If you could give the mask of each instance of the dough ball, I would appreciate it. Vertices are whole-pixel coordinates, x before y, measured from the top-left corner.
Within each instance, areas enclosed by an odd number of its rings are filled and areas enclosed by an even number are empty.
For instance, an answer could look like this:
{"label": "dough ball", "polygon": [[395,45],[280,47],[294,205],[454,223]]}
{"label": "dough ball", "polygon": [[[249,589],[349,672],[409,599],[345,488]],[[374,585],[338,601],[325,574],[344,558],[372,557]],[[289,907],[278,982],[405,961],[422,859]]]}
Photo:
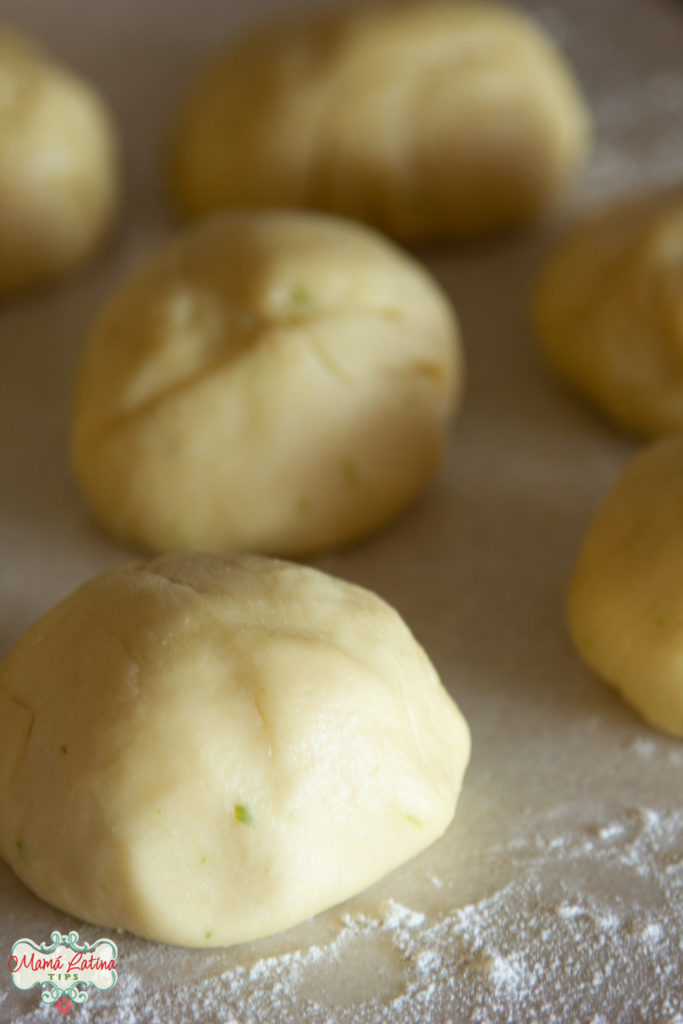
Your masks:
{"label": "dough ball", "polygon": [[683,191],[620,205],[580,225],[558,250],[541,279],[536,306],[537,328],[543,350],[559,374],[620,427],[642,435],[658,435],[683,429]]}
{"label": "dough ball", "polygon": [[316,207],[362,219],[405,241],[468,236],[524,225],[555,200],[583,162],[589,134],[588,115],[568,67],[545,34],[529,18],[504,5],[437,1],[380,6],[358,5],[343,11],[301,14],[265,25],[230,44],[200,75],[181,110],[172,153],[172,184],[180,207],[192,217],[220,207],[263,204]]}
{"label": "dough ball", "polygon": [[295,556],[347,542],[385,523],[415,497],[436,468],[459,387],[461,361],[452,310],[434,282],[418,264],[367,229],[321,215],[305,213],[232,211],[190,229],[167,247],[114,297],[94,328],[84,355],[73,420],[73,463],[78,479],[100,519],[119,539],[150,549],[254,550]]}
{"label": "dough ball", "polygon": [[118,193],[118,156],[113,126],[107,109],[93,88],[56,63],[26,39],[0,28],[0,294],[56,277],[82,261],[100,241],[112,218]]}
{"label": "dough ball", "polygon": [[32,627],[0,667],[0,849],[16,873],[41,898],[94,924],[125,929],[158,941],[191,946],[229,945],[273,934],[356,894],[439,838],[451,820],[469,753],[469,729],[425,654],[397,613],[371,592],[308,568],[253,556],[174,555],[108,572],[84,585]]}
{"label": "dough ball", "polygon": [[570,599],[570,625],[578,650],[589,665],[620,692],[649,723],[669,733],[683,736],[683,585],[683,436],[665,438],[643,450],[630,464],[600,509],[582,550],[572,584]]}

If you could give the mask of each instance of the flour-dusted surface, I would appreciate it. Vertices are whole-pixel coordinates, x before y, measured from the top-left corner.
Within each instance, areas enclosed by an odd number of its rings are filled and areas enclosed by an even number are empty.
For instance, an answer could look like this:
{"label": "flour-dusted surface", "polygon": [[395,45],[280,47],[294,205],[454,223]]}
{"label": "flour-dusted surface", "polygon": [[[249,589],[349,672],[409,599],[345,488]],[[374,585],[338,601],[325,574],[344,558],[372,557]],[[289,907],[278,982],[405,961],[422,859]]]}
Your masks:
{"label": "flour-dusted surface", "polygon": [[[552,238],[552,229],[486,245],[435,248],[421,253],[453,297],[462,321],[468,358],[468,392],[442,475],[423,500],[391,529],[356,548],[318,560],[321,567],[373,588],[398,607],[430,654],[473,728],[473,755],[455,822],[438,844],[367,892],[281,936],[233,949],[202,952],[164,947],[119,934],[121,977],[112,993],[96,993],[67,1020],[145,1024],[419,1022],[423,1024],[681,1024],[683,1020],[683,743],[652,731],[579,664],[566,635],[563,612],[567,578],[596,504],[635,448],[555,385],[535,354],[526,319],[530,286]],[[0,313],[0,655],[39,614],[88,576],[136,557],[104,537],[91,522],[66,470],[67,397],[84,330],[102,299],[173,227],[159,187],[159,156],[176,96],[196,64],[228,30],[277,5],[266,0],[239,6],[213,0],[128,0],[96,6],[81,0],[4,0],[0,16],[41,34],[63,56],[105,88],[119,117],[127,147],[128,203],[118,235],[100,260],[61,286],[4,306]],[[572,205],[576,211],[622,194],[683,180],[683,5],[677,0],[536,0],[529,5],[563,44],[588,92],[598,125],[594,156]],[[83,924],[39,902],[0,864],[0,1020],[32,1024],[58,1018],[54,1009],[41,1009],[37,993],[15,991],[2,964],[17,937],[45,941],[56,927],[93,940],[107,930]]]}
{"label": "flour-dusted surface", "polygon": [[[683,872],[683,813],[639,808],[589,827],[545,836],[537,832],[509,844],[510,881],[474,902],[418,911],[389,897],[331,914],[325,930],[318,937],[280,943],[280,950],[198,953],[166,949],[129,938],[116,996],[116,1019],[128,1024],[174,1020],[222,1024],[322,1022],[427,1024],[449,1020],[474,1022],[571,1021],[678,1024],[683,1018],[682,936]],[[83,1023],[112,1020],[112,1004],[97,996],[77,1011]],[[423,885],[445,895],[449,883],[435,874],[424,877]],[[43,1021],[44,1011],[26,1012],[21,1021]],[[489,859],[502,854],[501,848],[487,851]]]}

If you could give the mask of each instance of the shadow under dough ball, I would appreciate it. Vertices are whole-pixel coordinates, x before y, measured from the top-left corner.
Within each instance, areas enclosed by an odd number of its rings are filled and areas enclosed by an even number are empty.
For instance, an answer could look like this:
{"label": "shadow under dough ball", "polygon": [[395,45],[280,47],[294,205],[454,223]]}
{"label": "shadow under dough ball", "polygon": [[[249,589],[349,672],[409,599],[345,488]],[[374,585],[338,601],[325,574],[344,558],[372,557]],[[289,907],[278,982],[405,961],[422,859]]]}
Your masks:
{"label": "shadow under dough ball", "polygon": [[570,70],[548,36],[529,17],[503,4],[438,2],[383,5],[359,4],[342,11],[299,14],[270,22],[233,41],[210,62],[189,91],[178,118],[171,158],[172,187],[180,208],[192,217],[227,206],[287,205],[324,209],[363,220],[404,241],[465,237],[523,226],[553,204],[572,180],[585,158],[590,133],[589,114]]}

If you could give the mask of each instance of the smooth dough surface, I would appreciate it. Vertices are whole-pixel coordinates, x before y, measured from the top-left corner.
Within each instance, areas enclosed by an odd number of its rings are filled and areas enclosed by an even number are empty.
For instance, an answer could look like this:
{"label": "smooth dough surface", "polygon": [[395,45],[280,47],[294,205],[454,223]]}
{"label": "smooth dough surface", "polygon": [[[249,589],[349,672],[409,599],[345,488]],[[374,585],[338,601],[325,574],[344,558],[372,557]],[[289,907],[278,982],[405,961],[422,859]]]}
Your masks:
{"label": "smooth dough surface", "polygon": [[590,119],[568,67],[549,39],[528,17],[502,4],[438,2],[357,6],[340,11],[298,15],[269,23],[232,42],[197,79],[180,114],[172,155],[172,184],[180,207],[192,217],[224,206],[261,205],[311,206],[366,220],[402,240],[462,237],[523,225],[547,208],[573,177],[586,153]]}
{"label": "smooth dough surface", "polygon": [[649,723],[667,732],[683,737],[683,476],[683,438],[671,436],[649,446],[633,459],[606,499],[590,529],[575,571],[570,594],[570,624],[576,646],[587,663],[622,694]]}
{"label": "smooth dough surface", "polygon": [[100,241],[112,221],[119,189],[118,145],[109,112],[93,88],[53,60],[30,41],[0,27],[0,295],[61,275],[82,261]]}
{"label": "smooth dough surface", "polygon": [[625,203],[589,219],[572,232],[556,253],[541,277],[534,317],[542,348],[551,364],[570,384],[620,427],[637,434],[655,436],[683,429],[683,189]]}
{"label": "smooth dough surface", "polygon": [[252,550],[277,555],[298,555],[347,542],[383,524],[415,497],[436,468],[460,386],[461,360],[457,330],[449,304],[432,278],[414,261],[368,229],[324,215],[300,212],[232,211],[188,229],[112,298],[93,330],[83,357],[73,418],[72,460],[78,479],[101,521],[120,539],[150,549]]}
{"label": "smooth dough surface", "polygon": [[155,940],[189,946],[227,945],[273,934],[359,892],[439,837],[451,820],[469,753],[469,730],[426,656],[398,614],[373,593],[309,568],[254,556],[174,555],[108,572],[85,584],[30,629],[0,667],[0,841],[3,856],[34,893],[63,910],[105,927],[119,927]]}

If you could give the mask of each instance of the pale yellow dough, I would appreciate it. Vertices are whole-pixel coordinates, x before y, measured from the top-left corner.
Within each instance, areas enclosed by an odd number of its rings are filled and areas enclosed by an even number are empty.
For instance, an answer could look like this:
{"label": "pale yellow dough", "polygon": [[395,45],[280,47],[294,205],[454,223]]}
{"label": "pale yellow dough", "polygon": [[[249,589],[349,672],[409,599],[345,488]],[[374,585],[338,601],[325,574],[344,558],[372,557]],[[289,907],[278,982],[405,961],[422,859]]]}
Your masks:
{"label": "pale yellow dough", "polygon": [[347,542],[383,524],[416,496],[436,468],[460,388],[461,360],[457,328],[448,302],[425,269],[368,229],[316,213],[233,211],[193,227],[168,246],[115,295],[94,327],[83,357],[73,417],[72,460],[78,478],[97,515],[119,539],[151,549],[253,550],[277,555],[298,555]]}
{"label": "pale yellow dough", "polygon": [[622,204],[580,224],[560,247],[541,277],[535,312],[538,335],[547,358],[560,375],[621,428],[643,435],[659,435],[683,429],[683,189]]}
{"label": "pale yellow dough", "polygon": [[195,216],[220,207],[239,205],[301,205],[330,210],[364,220],[403,240],[462,237],[523,225],[555,201],[583,163],[589,136],[589,116],[571,73],[551,41],[533,21],[512,8],[499,4],[438,2],[383,5],[359,4],[343,11],[301,14],[270,23],[230,43],[197,79],[180,114],[172,156],[172,180],[177,201],[186,213]]}
{"label": "pale yellow dough", "polygon": [[91,253],[111,224],[119,189],[118,149],[115,131],[108,109],[92,87],[56,62],[28,40],[0,27],[0,294],[57,277],[77,265]]}
{"label": "pale yellow dough", "polygon": [[275,933],[355,894],[433,842],[451,821],[469,753],[469,729],[425,654],[397,613],[373,593],[309,568],[254,556],[174,555],[108,572],[84,585],[32,627],[0,667],[0,850],[20,878],[41,898],[98,926],[123,928],[154,940],[189,946],[230,945]]}
{"label": "pale yellow dough", "polygon": [[648,447],[635,457],[606,499],[589,531],[574,575],[570,596],[570,624],[576,646],[587,663],[622,694],[649,723],[673,735],[683,736],[683,524],[683,436],[671,436]]}

